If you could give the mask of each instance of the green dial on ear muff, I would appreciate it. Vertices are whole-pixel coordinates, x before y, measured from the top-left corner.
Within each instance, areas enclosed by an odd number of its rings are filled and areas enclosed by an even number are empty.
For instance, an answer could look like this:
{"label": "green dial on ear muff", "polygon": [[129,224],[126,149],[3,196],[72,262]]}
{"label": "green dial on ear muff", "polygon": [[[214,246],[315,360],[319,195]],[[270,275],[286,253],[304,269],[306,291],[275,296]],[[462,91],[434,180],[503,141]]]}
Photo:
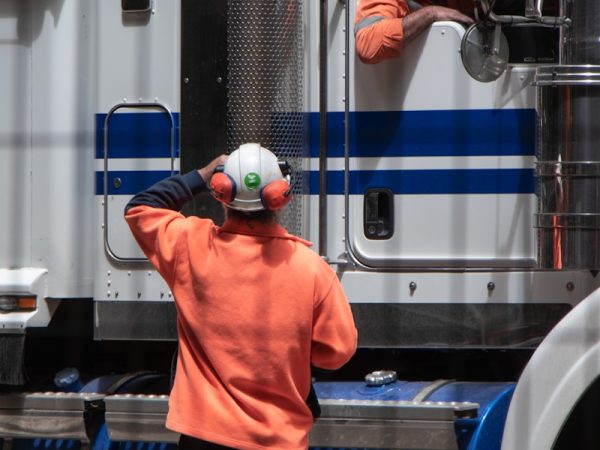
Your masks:
{"label": "green dial on ear muff", "polygon": [[246,187],[250,190],[252,190],[257,189],[260,185],[261,181],[260,177],[257,173],[251,172],[244,177],[244,183]]}

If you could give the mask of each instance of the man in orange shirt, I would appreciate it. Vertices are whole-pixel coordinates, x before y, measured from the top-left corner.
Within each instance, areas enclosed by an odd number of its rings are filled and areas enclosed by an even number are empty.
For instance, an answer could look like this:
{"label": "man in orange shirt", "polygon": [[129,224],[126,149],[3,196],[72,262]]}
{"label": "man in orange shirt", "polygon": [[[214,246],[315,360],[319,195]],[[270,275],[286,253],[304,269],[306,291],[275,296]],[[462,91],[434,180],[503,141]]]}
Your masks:
{"label": "man in orange shirt", "polygon": [[472,0],[447,0],[448,7],[433,4],[427,0],[421,0],[417,3],[413,0],[358,0],[355,22],[355,45],[358,56],[365,63],[377,63],[387,59],[399,56],[403,48],[407,44],[436,21],[455,21],[467,24],[473,23],[473,19],[464,13],[472,14],[474,6]]}
{"label": "man in orange shirt", "polygon": [[[179,345],[176,375],[170,398],[166,427],[181,434],[179,450],[220,449],[307,449],[308,434],[314,420],[307,400],[311,391],[311,366],[334,370],[346,363],[356,351],[357,334],[349,304],[335,273],[317,254],[308,248],[310,243],[288,233],[276,220],[276,210],[283,208],[290,199],[289,173],[272,153],[256,144],[245,144],[229,156],[220,156],[202,169],[163,180],[133,198],[126,207],[125,217],[139,245],[168,284],[175,297]],[[206,190],[208,182],[214,196],[226,205],[226,220],[221,228],[208,219],[183,216],[177,211],[198,193]]]}

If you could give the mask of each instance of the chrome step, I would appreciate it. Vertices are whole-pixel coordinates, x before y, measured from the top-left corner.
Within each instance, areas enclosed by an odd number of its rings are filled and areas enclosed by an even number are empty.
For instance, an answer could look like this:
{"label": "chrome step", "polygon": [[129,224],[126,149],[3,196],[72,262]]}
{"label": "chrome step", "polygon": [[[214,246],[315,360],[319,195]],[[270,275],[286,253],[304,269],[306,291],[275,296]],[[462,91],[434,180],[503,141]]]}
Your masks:
{"label": "chrome step", "polygon": [[21,438],[73,439],[88,443],[94,439],[103,420],[104,408],[103,395],[92,394],[45,392],[43,393],[13,393],[0,395],[0,436],[6,439]]}
{"label": "chrome step", "polygon": [[[126,394],[116,395],[57,393],[44,393],[14,394],[0,395],[0,438],[32,438],[75,439],[85,442],[93,441],[99,425],[104,421],[111,441],[177,443],[179,434],[165,428],[169,397],[165,395],[142,395]],[[313,427],[309,437],[310,447],[351,447],[400,449],[457,450],[455,420],[463,418],[477,418],[479,405],[471,402],[450,402],[319,399],[322,414]],[[90,417],[94,418],[94,424],[90,426]]]}

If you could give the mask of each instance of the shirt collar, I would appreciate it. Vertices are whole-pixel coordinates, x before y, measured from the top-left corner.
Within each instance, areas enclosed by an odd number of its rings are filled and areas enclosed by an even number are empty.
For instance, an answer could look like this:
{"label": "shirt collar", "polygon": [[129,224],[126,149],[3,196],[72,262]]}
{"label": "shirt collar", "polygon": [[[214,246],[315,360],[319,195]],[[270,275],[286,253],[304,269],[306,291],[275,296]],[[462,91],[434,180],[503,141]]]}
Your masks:
{"label": "shirt collar", "polygon": [[227,218],[223,226],[217,229],[217,233],[228,233],[277,238],[287,239],[297,241],[307,246],[312,246],[311,242],[289,233],[285,228],[276,222],[266,223],[254,220],[249,221],[235,218]]}

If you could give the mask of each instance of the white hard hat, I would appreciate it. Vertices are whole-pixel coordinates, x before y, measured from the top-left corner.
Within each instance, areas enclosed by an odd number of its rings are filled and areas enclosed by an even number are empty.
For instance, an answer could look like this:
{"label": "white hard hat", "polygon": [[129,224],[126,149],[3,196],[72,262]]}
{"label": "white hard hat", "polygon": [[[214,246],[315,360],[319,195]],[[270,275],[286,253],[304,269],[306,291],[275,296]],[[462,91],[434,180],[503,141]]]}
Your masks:
{"label": "white hard hat", "polygon": [[[232,181],[233,187],[231,198],[227,199],[218,198],[233,209],[247,211],[257,211],[265,209],[279,209],[287,203],[287,198],[290,194],[289,181],[289,174],[284,175],[279,162],[275,154],[257,143],[245,143],[229,155],[222,170]],[[265,192],[269,192],[269,197],[276,200],[266,200],[263,196]],[[283,200],[284,204],[280,206],[279,202]],[[268,191],[275,191],[275,196]],[[271,185],[268,189],[264,188]]]}

